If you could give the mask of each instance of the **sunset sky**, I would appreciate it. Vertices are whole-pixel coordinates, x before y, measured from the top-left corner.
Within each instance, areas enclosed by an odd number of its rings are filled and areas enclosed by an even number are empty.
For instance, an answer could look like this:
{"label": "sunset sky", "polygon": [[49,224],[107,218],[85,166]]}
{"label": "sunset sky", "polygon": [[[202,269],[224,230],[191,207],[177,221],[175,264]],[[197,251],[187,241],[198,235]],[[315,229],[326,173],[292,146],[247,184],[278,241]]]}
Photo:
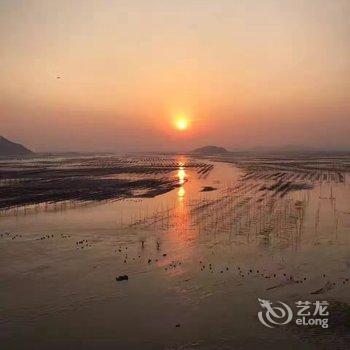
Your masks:
{"label": "sunset sky", "polygon": [[[350,0],[344,0],[152,0],[105,1],[101,0],[34,0],[30,1],[2,0],[0,6],[0,135],[24,144],[36,151],[154,151],[189,150],[194,147],[211,144],[227,147],[232,150],[260,146],[282,146],[288,144],[327,148],[350,148]],[[184,127],[176,127],[180,117],[187,121]]]}

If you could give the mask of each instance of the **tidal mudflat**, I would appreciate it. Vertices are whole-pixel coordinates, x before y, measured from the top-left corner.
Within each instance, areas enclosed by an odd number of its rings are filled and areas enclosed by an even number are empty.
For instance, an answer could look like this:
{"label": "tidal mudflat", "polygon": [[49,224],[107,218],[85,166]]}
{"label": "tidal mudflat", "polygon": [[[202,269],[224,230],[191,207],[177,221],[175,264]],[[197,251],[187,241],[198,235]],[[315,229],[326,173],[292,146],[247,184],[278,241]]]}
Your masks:
{"label": "tidal mudflat", "polygon": [[[349,345],[350,263],[350,159],[347,155],[337,156],[315,155],[311,157],[231,157],[198,159],[186,156],[51,158],[1,162],[0,270],[1,282],[0,339],[5,349],[234,349],[279,348],[290,349],[347,349]],[[330,305],[329,328],[281,326],[270,329],[259,323],[257,315],[261,308],[257,298],[294,303],[299,300],[327,300]]]}

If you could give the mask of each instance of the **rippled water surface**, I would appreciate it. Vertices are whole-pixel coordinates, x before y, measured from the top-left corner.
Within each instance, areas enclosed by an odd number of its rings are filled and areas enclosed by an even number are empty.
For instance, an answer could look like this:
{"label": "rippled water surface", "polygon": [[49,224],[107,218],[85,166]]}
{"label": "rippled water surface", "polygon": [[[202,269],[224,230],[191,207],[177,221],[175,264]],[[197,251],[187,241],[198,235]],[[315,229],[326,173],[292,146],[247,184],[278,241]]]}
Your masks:
{"label": "rippled water surface", "polygon": [[[343,178],[327,173],[327,177],[298,178],[297,172],[285,174],[286,182],[299,185],[288,192],[283,182],[278,181],[279,191],[273,186],[280,174],[256,175],[229,163],[202,161],[214,167],[203,174],[196,168],[186,167],[187,158],[179,155],[176,159],[177,168],[165,175],[178,183],[170,192],[151,198],[134,198],[79,204],[58,203],[48,208],[39,205],[26,211],[22,209],[1,215],[0,266],[1,279],[0,292],[0,336],[5,349],[256,349],[261,348],[318,349],[317,337],[326,345],[322,332],[308,335],[288,326],[269,329],[258,323],[257,314],[260,309],[258,298],[293,303],[298,300],[327,300],[346,304],[350,302],[350,248],[350,191],[348,174]],[[325,339],[330,343],[339,342],[339,348],[346,348],[347,336],[331,329]],[[115,281],[118,275],[128,275],[128,281]]]}

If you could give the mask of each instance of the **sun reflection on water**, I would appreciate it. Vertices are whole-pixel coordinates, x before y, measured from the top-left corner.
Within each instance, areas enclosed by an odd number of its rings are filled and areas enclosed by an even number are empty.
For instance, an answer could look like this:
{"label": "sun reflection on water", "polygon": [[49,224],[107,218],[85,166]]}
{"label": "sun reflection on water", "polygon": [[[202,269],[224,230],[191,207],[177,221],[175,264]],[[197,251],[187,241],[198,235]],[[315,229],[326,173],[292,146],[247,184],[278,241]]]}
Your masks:
{"label": "sun reflection on water", "polygon": [[186,192],[185,191],[184,187],[180,187],[178,191],[178,197],[181,199],[184,197]]}
{"label": "sun reflection on water", "polygon": [[179,162],[180,166],[177,173],[178,182],[180,186],[179,190],[178,191],[178,196],[181,200],[184,197],[186,192],[185,191],[184,186],[183,186],[186,180],[186,174],[183,164],[184,166],[183,162]]}
{"label": "sun reflection on water", "polygon": [[[181,159],[177,161],[178,166],[175,174],[175,178],[178,184],[177,197],[177,201],[170,225],[171,229],[169,231],[169,238],[172,243],[176,249],[182,248],[178,256],[179,260],[183,260],[191,251],[190,246],[191,239],[190,238],[194,233],[194,231],[190,231],[190,217],[188,209],[188,204],[186,200],[186,191],[185,187],[189,175],[186,166],[186,159],[181,158]],[[178,272],[181,270],[177,270],[177,274]]]}
{"label": "sun reflection on water", "polygon": [[179,171],[178,169],[177,175],[179,182],[180,185],[183,185],[185,182],[186,177],[186,173],[183,166],[180,166]]}

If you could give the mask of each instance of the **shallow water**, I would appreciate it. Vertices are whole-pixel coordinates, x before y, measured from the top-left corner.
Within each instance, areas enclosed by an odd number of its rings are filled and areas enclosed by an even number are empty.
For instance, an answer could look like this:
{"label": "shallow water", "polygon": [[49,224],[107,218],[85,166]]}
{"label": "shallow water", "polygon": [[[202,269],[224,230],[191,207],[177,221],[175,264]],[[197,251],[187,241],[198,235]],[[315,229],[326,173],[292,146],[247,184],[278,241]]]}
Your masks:
{"label": "shallow water", "polygon": [[[318,348],[311,339],[299,337],[289,326],[268,329],[259,323],[256,315],[260,309],[258,298],[294,303],[298,300],[335,300],[350,303],[349,283],[344,280],[350,276],[349,234],[350,230],[350,191],[348,178],[342,183],[318,183],[313,189],[291,192],[283,198],[273,197],[270,193],[259,190],[259,180],[242,181],[242,171],[231,164],[215,162],[213,170],[205,176],[181,167],[170,175],[178,180],[180,187],[154,198],[133,199],[71,207],[57,205],[56,210],[48,211],[39,210],[0,217],[1,233],[10,232],[0,240],[0,261],[1,339],[6,349],[60,349],[64,347],[70,349],[221,349],[294,348],[309,349]],[[331,288],[321,294],[309,294],[323,287],[327,282],[331,283]],[[124,274],[130,276],[128,281],[116,282],[115,277]],[[216,187],[214,191],[200,192],[204,186]],[[187,162],[187,158],[181,157],[180,162]]]}

